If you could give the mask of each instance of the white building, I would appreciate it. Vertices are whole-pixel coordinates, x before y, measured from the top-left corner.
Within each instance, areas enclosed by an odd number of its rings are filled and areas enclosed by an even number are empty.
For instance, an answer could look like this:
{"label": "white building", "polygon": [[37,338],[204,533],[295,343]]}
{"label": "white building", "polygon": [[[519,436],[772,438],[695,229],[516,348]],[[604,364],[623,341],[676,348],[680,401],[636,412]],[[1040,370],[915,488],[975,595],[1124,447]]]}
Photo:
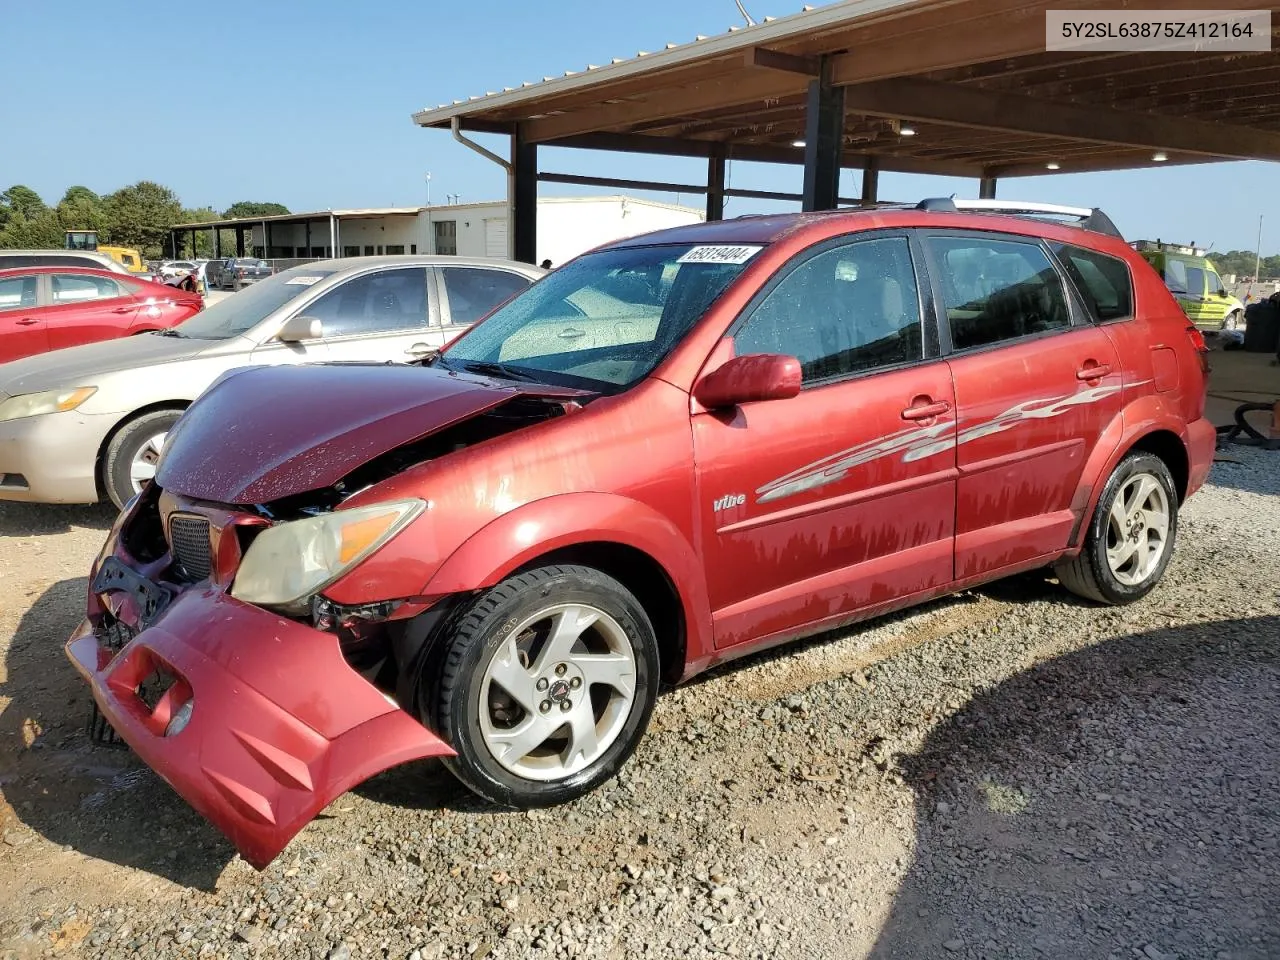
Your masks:
{"label": "white building", "polygon": [[[341,210],[185,224],[172,229],[179,247],[201,230],[235,230],[240,250],[219,250],[224,257],[240,253],[281,260],[370,255],[427,253],[506,257],[508,246],[508,210],[504,201],[419,207]],[[705,213],[696,209],[627,196],[540,198],[538,202],[536,261],[560,265],[583,252],[610,241],[703,220]]]}

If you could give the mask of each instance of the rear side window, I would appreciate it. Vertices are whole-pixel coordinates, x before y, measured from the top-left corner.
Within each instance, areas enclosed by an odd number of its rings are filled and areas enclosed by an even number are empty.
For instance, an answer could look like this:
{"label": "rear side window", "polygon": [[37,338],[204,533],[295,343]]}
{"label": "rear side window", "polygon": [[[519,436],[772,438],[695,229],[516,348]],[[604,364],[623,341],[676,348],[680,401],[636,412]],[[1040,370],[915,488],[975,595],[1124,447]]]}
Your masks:
{"label": "rear side window", "polygon": [[899,237],[855,241],[816,255],[789,272],[758,306],[734,336],[735,354],[785,354],[799,358],[805,384],[921,359],[922,345],[919,300],[907,239]]}
{"label": "rear side window", "polygon": [[1133,316],[1133,292],[1131,276],[1127,265],[1123,260],[1073,245],[1059,244],[1053,250],[1079,290],[1094,320],[1104,322],[1127,318]]}
{"label": "rear side window", "polygon": [[1192,266],[1188,265],[1186,268],[1187,286],[1187,291],[1189,295],[1196,296],[1203,296],[1205,292],[1205,275],[1204,270],[1197,266]]}
{"label": "rear side window", "polygon": [[952,342],[956,350],[970,349],[1070,327],[1070,313],[1061,279],[1039,244],[975,236],[971,237],[931,237],[924,240],[939,275]]}
{"label": "rear side window", "polygon": [[1189,290],[1186,265],[1180,260],[1169,258],[1165,263],[1163,278],[1170,291],[1176,294],[1187,294]]}
{"label": "rear side window", "polygon": [[66,274],[53,274],[51,278],[53,304],[62,305],[94,300],[114,298],[125,295],[119,285],[113,281],[103,277]]}
{"label": "rear side window", "polygon": [[33,308],[37,306],[37,279],[34,275],[23,277],[7,277],[0,280],[0,311],[4,311],[28,308]]}
{"label": "rear side window", "polygon": [[441,270],[449,303],[451,320],[455,324],[471,324],[485,316],[502,303],[530,285],[528,278],[511,272],[479,268],[447,267]]}

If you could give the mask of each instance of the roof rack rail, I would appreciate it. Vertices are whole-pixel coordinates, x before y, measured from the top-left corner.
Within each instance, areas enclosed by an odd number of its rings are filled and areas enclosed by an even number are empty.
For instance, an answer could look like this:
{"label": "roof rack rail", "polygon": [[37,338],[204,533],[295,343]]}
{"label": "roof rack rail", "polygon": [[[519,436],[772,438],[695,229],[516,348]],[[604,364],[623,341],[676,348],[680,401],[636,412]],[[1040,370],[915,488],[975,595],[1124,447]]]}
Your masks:
{"label": "roof rack rail", "polygon": [[1070,217],[1079,220],[1079,226],[1084,229],[1122,239],[1122,235],[1107,215],[1098,208],[1086,208],[1044,203],[989,199],[972,200],[949,198],[930,198],[921,201],[917,206],[919,210],[935,212],[984,212],[1020,216],[1035,216]]}

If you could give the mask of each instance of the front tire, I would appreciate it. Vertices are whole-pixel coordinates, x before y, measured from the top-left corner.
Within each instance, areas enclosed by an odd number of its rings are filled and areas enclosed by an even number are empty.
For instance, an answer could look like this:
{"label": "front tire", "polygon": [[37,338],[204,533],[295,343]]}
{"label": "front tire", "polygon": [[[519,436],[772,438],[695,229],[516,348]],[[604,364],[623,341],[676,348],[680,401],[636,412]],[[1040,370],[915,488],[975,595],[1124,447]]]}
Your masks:
{"label": "front tire", "polygon": [[1223,322],[1222,327],[1222,331],[1235,331],[1241,329],[1243,325],[1243,317],[1241,311],[1237,310],[1232,310],[1226,317]]}
{"label": "front tire", "polygon": [[1117,465],[1102,491],[1079,556],[1059,562],[1055,569],[1062,585],[1075,594],[1102,603],[1117,605],[1134,602],[1152,591],[1170,562],[1177,536],[1178,500],[1170,470],[1161,458],[1145,452],[1131,452]]}
{"label": "front tire", "polygon": [[658,645],[650,620],[638,601],[621,583],[591,567],[558,564],[534,569],[511,577],[481,595],[457,620],[436,676],[424,676],[423,700],[437,730],[458,753],[445,764],[469,789],[495,804],[523,808],[550,806],[579,798],[615,775],[634,750],[647,726],[657,694],[659,670]]}
{"label": "front tire", "polygon": [[157,410],[136,418],[119,429],[108,446],[103,464],[103,479],[106,492],[117,508],[122,508],[142,487],[145,482],[153,477],[167,433],[183,413],[177,410]]}

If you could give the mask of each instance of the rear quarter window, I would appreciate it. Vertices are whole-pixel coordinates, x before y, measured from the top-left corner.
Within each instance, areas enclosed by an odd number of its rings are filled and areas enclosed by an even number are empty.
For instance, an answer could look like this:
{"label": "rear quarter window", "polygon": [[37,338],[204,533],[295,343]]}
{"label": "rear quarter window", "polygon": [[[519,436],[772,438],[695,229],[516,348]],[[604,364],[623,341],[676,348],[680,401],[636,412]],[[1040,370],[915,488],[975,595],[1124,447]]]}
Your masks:
{"label": "rear quarter window", "polygon": [[1105,322],[1133,317],[1133,291],[1132,278],[1127,264],[1121,259],[1073,245],[1059,244],[1054,247],[1055,253],[1079,291],[1094,321]]}

